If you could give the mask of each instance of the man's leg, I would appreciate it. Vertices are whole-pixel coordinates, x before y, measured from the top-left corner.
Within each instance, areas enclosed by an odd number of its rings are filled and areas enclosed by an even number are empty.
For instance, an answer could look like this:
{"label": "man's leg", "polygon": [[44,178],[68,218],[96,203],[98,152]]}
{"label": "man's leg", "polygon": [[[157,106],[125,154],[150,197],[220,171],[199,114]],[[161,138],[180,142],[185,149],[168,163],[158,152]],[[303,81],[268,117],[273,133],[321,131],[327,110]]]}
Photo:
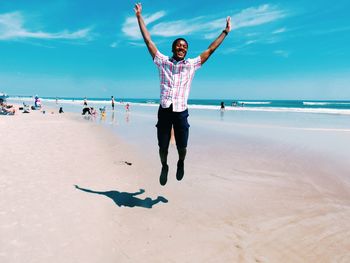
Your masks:
{"label": "man's leg", "polygon": [[157,128],[157,134],[159,149],[159,154],[162,165],[162,167],[160,177],[160,183],[161,185],[165,185],[167,181],[168,172],[169,168],[167,164],[168,149],[170,141],[171,133],[171,126],[172,128],[171,117],[170,118],[169,114],[171,111],[171,109],[163,109],[160,105],[158,112],[158,122],[156,126]]}
{"label": "man's leg", "polygon": [[175,137],[178,153],[179,159],[177,163],[177,169],[176,176],[177,180],[181,181],[184,175],[184,161],[186,156],[187,150],[187,145],[189,134],[189,125],[187,119],[189,115],[188,114],[188,110],[185,111],[180,113],[178,113],[175,123],[174,121],[174,129]]}

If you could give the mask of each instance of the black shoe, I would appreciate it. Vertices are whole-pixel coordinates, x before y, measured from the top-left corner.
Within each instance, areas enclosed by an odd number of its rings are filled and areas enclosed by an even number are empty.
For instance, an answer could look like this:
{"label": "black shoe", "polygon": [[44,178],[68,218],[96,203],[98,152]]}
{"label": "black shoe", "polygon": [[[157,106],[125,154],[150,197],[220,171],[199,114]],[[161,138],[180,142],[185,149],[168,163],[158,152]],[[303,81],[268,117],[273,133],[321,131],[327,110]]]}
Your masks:
{"label": "black shoe", "polygon": [[163,187],[167,182],[168,170],[169,168],[167,164],[166,164],[162,166],[162,168],[159,180],[160,183]]}
{"label": "black shoe", "polygon": [[182,180],[184,175],[184,161],[179,160],[177,164],[177,168],[176,177],[178,181]]}

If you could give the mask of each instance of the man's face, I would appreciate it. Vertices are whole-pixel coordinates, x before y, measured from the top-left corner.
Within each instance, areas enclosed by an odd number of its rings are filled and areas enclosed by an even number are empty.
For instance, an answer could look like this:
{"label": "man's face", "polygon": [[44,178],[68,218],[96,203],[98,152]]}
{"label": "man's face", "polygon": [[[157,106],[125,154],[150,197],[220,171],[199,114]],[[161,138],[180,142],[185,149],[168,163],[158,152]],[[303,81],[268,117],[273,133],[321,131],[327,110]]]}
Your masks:
{"label": "man's face", "polygon": [[178,40],[176,43],[176,44],[173,51],[173,58],[178,61],[183,60],[185,57],[186,56],[188,47],[185,41],[183,40]]}

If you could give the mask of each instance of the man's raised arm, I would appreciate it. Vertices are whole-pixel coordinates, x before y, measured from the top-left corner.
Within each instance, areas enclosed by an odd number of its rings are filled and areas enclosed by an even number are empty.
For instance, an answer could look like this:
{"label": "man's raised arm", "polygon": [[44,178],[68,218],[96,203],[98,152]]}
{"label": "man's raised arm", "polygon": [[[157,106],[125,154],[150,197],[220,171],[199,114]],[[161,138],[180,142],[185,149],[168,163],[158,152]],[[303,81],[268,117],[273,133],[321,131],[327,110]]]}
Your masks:
{"label": "man's raised arm", "polygon": [[147,29],[141,13],[142,11],[142,7],[141,3],[137,3],[134,8],[135,14],[136,15],[140,30],[144,40],[151,55],[154,60],[154,58],[157,52],[157,48],[151,39],[151,37]]}
{"label": "man's raised arm", "polygon": [[231,21],[230,17],[227,17],[226,22],[226,27],[214,42],[211,43],[207,50],[206,50],[200,55],[201,61],[202,66],[216,49],[220,45],[231,30]]}

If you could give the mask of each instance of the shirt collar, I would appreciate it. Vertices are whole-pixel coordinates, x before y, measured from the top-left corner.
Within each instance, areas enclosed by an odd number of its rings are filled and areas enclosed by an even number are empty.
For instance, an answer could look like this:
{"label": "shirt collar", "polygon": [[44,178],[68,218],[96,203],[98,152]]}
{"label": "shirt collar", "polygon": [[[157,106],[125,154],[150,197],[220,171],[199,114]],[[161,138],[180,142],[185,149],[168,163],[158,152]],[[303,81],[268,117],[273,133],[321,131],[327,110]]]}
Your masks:
{"label": "shirt collar", "polygon": [[182,64],[187,64],[188,63],[187,59],[182,60],[180,61],[176,61],[172,56],[171,58],[170,56],[169,61],[175,64],[184,63]]}

